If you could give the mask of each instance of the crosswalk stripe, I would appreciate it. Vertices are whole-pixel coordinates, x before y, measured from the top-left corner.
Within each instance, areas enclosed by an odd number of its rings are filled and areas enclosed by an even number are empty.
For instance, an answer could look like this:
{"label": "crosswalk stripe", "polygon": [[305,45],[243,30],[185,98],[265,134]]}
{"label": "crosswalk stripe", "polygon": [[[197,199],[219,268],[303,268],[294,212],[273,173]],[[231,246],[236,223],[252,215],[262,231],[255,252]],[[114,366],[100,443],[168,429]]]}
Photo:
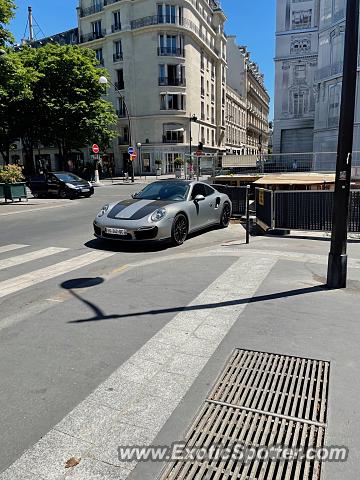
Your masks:
{"label": "crosswalk stripe", "polygon": [[29,287],[72,271],[86,266],[92,263],[100,261],[115,255],[115,252],[95,251],[97,252],[92,252],[54,264],[50,266],[36,270],[4,281],[0,282],[0,299],[12,293],[14,293]]}
{"label": "crosswalk stripe", "polygon": [[15,266],[28,262],[49,256],[69,250],[68,248],[50,247],[39,250],[16,256],[2,260],[0,260],[0,270],[6,269]]}
{"label": "crosswalk stripe", "polygon": [[14,244],[10,244],[8,245],[0,246],[0,253],[3,253],[11,251],[22,248],[28,247],[30,245]]}

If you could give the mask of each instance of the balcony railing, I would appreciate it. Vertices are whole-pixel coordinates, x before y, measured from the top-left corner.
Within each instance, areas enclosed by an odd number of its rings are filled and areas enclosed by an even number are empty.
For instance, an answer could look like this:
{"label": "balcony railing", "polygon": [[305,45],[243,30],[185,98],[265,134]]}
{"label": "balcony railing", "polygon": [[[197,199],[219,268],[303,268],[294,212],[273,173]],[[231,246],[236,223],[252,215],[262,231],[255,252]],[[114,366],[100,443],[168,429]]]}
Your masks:
{"label": "balcony railing", "polygon": [[138,19],[131,22],[131,29],[133,30],[149,26],[161,24],[167,24],[180,26],[192,31],[212,50],[214,51],[216,55],[219,55],[219,51],[210,44],[209,40],[206,35],[202,32],[196,24],[190,20],[182,17],[169,14],[170,15],[161,15],[149,16]]}
{"label": "balcony railing", "polygon": [[120,31],[121,31],[122,27],[121,24],[115,24],[113,25],[112,25],[111,29],[112,33],[114,33]]}
{"label": "balcony railing", "polygon": [[89,7],[81,9],[80,12],[80,17],[83,17],[91,15],[102,11],[104,6],[104,2],[99,2],[99,3]]}
{"label": "balcony railing", "polygon": [[80,38],[80,43],[86,43],[95,40],[99,39],[104,38],[106,34],[106,30],[102,30],[99,32],[94,32],[87,34],[82,35]]}
{"label": "balcony railing", "polygon": [[316,74],[316,80],[320,80],[336,75],[342,74],[343,72],[343,62],[338,62],[331,65],[326,66],[319,69]]}
{"label": "balcony railing", "polygon": [[183,78],[175,78],[163,77],[159,77],[159,86],[186,86],[186,80]]}
{"label": "balcony railing", "polygon": [[113,56],[113,60],[114,62],[123,61],[123,54],[121,53],[114,53]]}
{"label": "balcony railing", "polygon": [[171,47],[158,47],[158,55],[161,56],[171,56],[184,57],[185,55],[185,51],[183,48]]}

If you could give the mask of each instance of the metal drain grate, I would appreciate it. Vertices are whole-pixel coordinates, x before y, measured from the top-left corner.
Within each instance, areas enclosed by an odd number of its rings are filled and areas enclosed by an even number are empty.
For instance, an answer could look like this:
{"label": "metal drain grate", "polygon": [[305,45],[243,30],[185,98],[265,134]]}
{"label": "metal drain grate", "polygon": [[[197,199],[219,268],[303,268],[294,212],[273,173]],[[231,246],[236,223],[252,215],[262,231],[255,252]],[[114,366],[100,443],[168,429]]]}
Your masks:
{"label": "metal drain grate", "polygon": [[326,423],[326,408],[329,366],[328,362],[303,358],[243,350],[235,350],[230,360],[211,393],[209,399],[239,406],[255,409],[269,413],[275,413],[321,423]]}
{"label": "metal drain grate", "polygon": [[[186,436],[186,449],[208,448],[215,444],[227,448],[239,444],[246,448],[265,446],[280,446],[296,449],[306,449],[312,447],[321,447],[324,443],[329,371],[329,362],[239,349],[235,350]],[[191,459],[175,461],[165,468],[160,480],[300,480],[304,479],[319,480],[321,473],[321,465],[319,461],[298,460],[272,461],[268,459],[254,459],[243,463],[230,456],[226,458],[212,458],[204,460]]]}

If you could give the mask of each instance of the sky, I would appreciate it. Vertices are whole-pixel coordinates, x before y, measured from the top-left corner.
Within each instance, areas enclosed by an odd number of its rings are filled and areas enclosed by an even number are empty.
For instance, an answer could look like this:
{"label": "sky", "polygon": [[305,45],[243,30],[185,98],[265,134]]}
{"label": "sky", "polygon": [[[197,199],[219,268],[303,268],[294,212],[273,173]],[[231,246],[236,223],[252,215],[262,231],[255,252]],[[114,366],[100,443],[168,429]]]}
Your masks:
{"label": "sky", "polygon": [[[247,46],[253,60],[259,64],[261,70],[265,75],[265,84],[272,100],[270,120],[273,116],[274,69],[275,43],[275,0],[222,0],[221,4],[227,16],[226,33],[230,35],[236,35],[239,44]],[[15,18],[12,22],[10,27],[18,43],[24,35],[27,22],[27,9],[30,4],[33,9],[33,15],[42,32],[35,26],[35,33],[38,38],[51,35],[75,27],[77,22],[76,11],[78,0],[17,0],[18,7]]]}

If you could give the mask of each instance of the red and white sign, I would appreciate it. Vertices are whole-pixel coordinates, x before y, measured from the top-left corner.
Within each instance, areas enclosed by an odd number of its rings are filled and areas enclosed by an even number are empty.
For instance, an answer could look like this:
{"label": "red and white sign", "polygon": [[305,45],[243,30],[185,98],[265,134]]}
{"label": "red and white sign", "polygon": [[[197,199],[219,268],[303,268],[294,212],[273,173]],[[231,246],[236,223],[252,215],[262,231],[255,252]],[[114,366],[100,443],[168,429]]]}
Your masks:
{"label": "red and white sign", "polygon": [[197,150],[195,155],[199,157],[203,155],[203,151],[199,150]]}
{"label": "red and white sign", "polygon": [[137,158],[137,154],[135,151],[134,153],[130,155],[130,159],[131,161],[135,161]]}
{"label": "red and white sign", "polygon": [[92,150],[94,154],[98,154],[100,150],[98,145],[96,144],[95,143],[92,147]]}

